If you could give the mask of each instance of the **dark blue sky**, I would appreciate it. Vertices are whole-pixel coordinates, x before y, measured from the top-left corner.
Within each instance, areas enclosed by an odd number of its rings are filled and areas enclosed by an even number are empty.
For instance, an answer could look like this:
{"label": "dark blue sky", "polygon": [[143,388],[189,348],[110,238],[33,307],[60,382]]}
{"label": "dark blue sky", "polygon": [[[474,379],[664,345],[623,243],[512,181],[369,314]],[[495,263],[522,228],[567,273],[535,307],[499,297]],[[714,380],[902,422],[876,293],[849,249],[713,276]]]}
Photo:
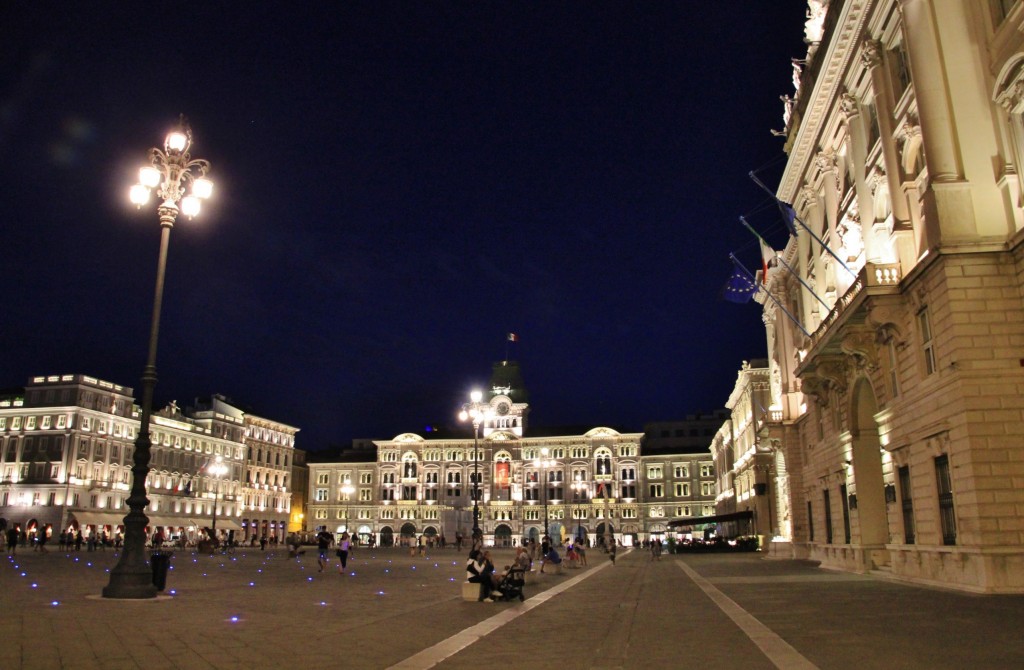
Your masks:
{"label": "dark blue sky", "polygon": [[770,231],[777,224],[747,172],[771,164],[762,176],[773,186],[782,164],[780,95],[793,93],[789,58],[803,56],[803,1],[772,2],[377,3],[207,3],[138,8],[125,3],[5,3],[0,12],[0,152],[4,158],[0,386],[18,386],[35,374],[85,373],[141,389],[159,238],[155,204],[136,212],[126,193],[146,155],[185,112],[194,127],[194,156],[211,160],[216,197],[196,220],[180,219],[172,234],[158,362],[157,405],[217,392],[300,429],[298,445],[312,451],[360,437],[384,438],[452,419],[471,388],[486,383],[492,362],[505,358],[507,332],[520,335],[511,356],[521,362],[536,424],[616,425],[629,429],[724,405],[742,360],[766,355],[759,307],[722,302],[717,295],[730,272],[730,250],[754,266],[758,250],[736,219],[744,213]]}

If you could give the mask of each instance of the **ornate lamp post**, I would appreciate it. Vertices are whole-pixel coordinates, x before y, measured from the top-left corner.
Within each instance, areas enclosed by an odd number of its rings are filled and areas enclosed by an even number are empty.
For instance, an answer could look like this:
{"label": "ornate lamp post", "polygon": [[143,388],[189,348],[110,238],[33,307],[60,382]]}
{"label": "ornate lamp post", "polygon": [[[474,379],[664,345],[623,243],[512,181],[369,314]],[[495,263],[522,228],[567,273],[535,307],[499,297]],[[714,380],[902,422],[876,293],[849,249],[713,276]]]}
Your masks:
{"label": "ornate lamp post", "polygon": [[548,498],[548,483],[545,477],[545,470],[550,467],[556,465],[556,461],[547,458],[549,454],[549,450],[546,446],[541,449],[541,458],[534,460],[534,466],[540,468],[543,500],[544,522],[543,530],[544,536],[549,536]]}
{"label": "ornate lamp post", "polygon": [[474,502],[473,509],[473,535],[474,541],[480,534],[479,513],[479,440],[481,423],[491,416],[490,404],[482,402],[483,393],[478,390],[473,390],[470,395],[470,402],[463,405],[462,410],[458,416],[461,421],[471,421],[474,429],[474,455],[473,498]]}
{"label": "ornate lamp post", "polygon": [[[585,502],[588,488],[588,484],[582,480],[578,475],[571,486],[574,492],[574,498],[578,503],[582,497]],[[577,512],[578,528],[576,538],[581,541],[582,537],[582,516],[578,507]]]}
{"label": "ornate lamp post", "polygon": [[[102,591],[103,597],[133,599],[154,598],[157,592],[145,554],[145,528],[149,521],[144,509],[149,505],[146,489],[151,447],[150,426],[154,388],[157,380],[156,357],[169,236],[180,210],[190,218],[198,214],[200,199],[210,197],[213,183],[204,178],[210,167],[206,160],[190,158],[192,133],[182,116],[179,128],[166,136],[163,149],[153,147],[149,152],[149,165],[140,169],[140,183],[132,187],[130,193],[131,201],[139,208],[148,201],[151,189],[156,189],[157,195],[162,201],[157,210],[161,229],[155,293],[147,360],[143,371],[140,426],[134,449],[130,496],[127,501],[130,511],[124,519],[125,531],[124,546],[117,564],[111,571],[109,584]],[[186,186],[191,186],[191,195],[185,195]]]}
{"label": "ornate lamp post", "polygon": [[341,487],[340,492],[344,495],[345,509],[345,517],[346,521],[345,530],[351,536],[353,533],[350,524],[349,513],[350,515],[350,496],[354,493],[355,489],[348,481]]}
{"label": "ornate lamp post", "polygon": [[213,508],[211,532],[212,536],[211,539],[214,547],[218,546],[219,542],[216,530],[217,514],[217,507],[219,499],[220,480],[228,471],[228,466],[224,464],[221,456],[217,456],[214,462],[210,464],[207,468],[208,473],[215,478],[215,496]]}

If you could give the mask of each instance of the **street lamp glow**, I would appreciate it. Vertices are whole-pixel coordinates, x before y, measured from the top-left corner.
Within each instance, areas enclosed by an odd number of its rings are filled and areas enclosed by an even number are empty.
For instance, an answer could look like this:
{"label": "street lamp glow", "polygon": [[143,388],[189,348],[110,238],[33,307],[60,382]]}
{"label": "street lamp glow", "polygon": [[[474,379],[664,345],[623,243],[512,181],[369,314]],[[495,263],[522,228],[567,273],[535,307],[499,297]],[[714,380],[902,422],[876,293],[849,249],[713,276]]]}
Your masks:
{"label": "street lamp glow", "polygon": [[165,148],[170,152],[180,153],[185,151],[189,144],[189,137],[185,132],[179,131],[173,131],[166,136],[165,143]]}
{"label": "street lamp glow", "polygon": [[146,166],[141,168],[140,169],[139,179],[141,185],[151,189],[159,185],[162,175],[161,171],[151,166]]}
{"label": "street lamp glow", "polygon": [[[191,158],[189,152],[192,142],[192,132],[182,115],[178,128],[166,136],[163,149],[155,147],[148,151],[149,164],[139,171],[139,183],[132,187],[129,194],[132,203],[139,207],[148,202],[151,190],[155,190],[160,203],[157,210],[160,227],[160,244],[147,359],[142,375],[141,412],[139,429],[134,445],[131,488],[127,503],[130,510],[124,519],[124,545],[117,564],[110,572],[110,581],[101,594],[107,598],[137,599],[154,598],[157,592],[152,580],[152,571],[146,556],[146,527],[150,521],[145,512],[149,504],[146,484],[151,456],[150,428],[154,391],[157,379],[156,358],[170,231],[176,222],[180,202],[187,216],[194,216],[199,210],[184,198],[186,187],[192,185],[193,195],[189,197],[198,202],[195,186],[197,181],[204,181],[210,166],[206,160]],[[199,191],[211,191],[210,184],[202,184]]]}
{"label": "street lamp glow", "polygon": [[474,441],[474,470],[472,491],[473,495],[473,547],[481,534],[479,523],[479,438],[481,422],[490,416],[489,411],[490,405],[482,402],[483,395],[481,391],[476,389],[470,392],[470,403],[465,403],[459,415],[460,421],[472,420]]}
{"label": "street lamp glow", "polygon": [[214,462],[210,464],[207,468],[208,473],[214,477],[216,483],[212,517],[211,538],[213,546],[217,546],[219,543],[216,531],[217,513],[217,506],[219,501],[220,479],[227,473],[229,468],[223,461],[222,456],[217,456]]}

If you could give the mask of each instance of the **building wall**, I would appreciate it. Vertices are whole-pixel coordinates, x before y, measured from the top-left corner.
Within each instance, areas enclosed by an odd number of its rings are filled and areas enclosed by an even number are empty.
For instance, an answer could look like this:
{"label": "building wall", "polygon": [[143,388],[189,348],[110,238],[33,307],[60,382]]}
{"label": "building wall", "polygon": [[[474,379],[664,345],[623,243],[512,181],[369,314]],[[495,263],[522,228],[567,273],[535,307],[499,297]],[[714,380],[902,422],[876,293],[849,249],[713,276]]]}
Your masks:
{"label": "building wall", "polygon": [[[468,536],[473,528],[473,481],[478,473],[480,526],[487,542],[501,544],[526,537],[541,537],[545,530],[559,540],[582,534],[595,542],[607,535],[606,521],[610,521],[611,533],[618,541],[642,540],[668,531],[667,522],[682,516],[699,516],[713,512],[716,491],[714,465],[709,453],[644,454],[641,433],[621,433],[602,426],[577,435],[532,436],[496,425],[481,425],[481,439],[427,439],[409,432],[391,439],[374,441],[373,462],[310,464],[309,531],[325,526],[334,533],[355,528],[365,542],[371,534],[377,543],[400,542],[404,535],[443,534],[449,542],[459,533]],[[371,478],[353,494],[361,499],[350,504],[340,486],[358,476]],[[496,421],[527,413],[526,403],[518,403],[513,410],[493,413]],[[499,393],[489,400],[494,404],[506,403],[508,398]]]}
{"label": "building wall", "polygon": [[[57,375],[31,378],[23,393],[0,399],[0,518],[5,524],[46,529],[52,536],[68,526],[116,538],[127,510],[134,451],[141,412],[132,399],[132,389],[84,375]],[[201,408],[194,413],[184,412],[175,403],[153,413],[150,431],[151,447],[147,492],[151,532],[160,527],[165,537],[196,539],[204,528],[211,528],[216,513],[218,533],[235,532],[238,539],[242,533],[241,519],[252,506],[246,499],[247,446],[244,413]],[[218,459],[228,468],[224,477],[216,478],[209,473],[209,465]],[[281,523],[287,520],[287,503],[282,503]]]}
{"label": "building wall", "polygon": [[827,567],[858,571],[883,570],[897,578],[987,592],[1024,592],[1024,492],[1019,485],[1024,469],[1017,452],[1024,431],[1022,346],[1024,342],[1021,231],[1024,220],[1018,174],[1024,143],[1024,8],[1021,3],[899,1],[833,2],[820,24],[807,26],[811,44],[787,127],[788,161],[777,193],[828,248],[801,228],[780,253],[818,295],[776,268],[768,272],[768,289],[781,303],[798,305],[799,327],[762,295],[772,379],[767,437],[779,444],[777,466],[785,469],[793,518],[791,554],[818,559]]}

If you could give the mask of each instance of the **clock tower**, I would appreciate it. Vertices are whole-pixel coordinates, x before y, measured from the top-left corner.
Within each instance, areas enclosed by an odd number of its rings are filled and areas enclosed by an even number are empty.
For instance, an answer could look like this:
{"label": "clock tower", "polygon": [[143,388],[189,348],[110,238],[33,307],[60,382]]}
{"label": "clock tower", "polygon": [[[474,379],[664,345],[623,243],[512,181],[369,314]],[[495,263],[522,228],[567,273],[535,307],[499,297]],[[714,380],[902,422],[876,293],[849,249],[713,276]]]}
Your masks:
{"label": "clock tower", "polygon": [[518,363],[514,361],[502,361],[494,364],[492,371],[490,395],[491,418],[482,425],[484,439],[496,430],[513,434],[519,438],[523,437],[529,408],[527,397],[520,373]]}

